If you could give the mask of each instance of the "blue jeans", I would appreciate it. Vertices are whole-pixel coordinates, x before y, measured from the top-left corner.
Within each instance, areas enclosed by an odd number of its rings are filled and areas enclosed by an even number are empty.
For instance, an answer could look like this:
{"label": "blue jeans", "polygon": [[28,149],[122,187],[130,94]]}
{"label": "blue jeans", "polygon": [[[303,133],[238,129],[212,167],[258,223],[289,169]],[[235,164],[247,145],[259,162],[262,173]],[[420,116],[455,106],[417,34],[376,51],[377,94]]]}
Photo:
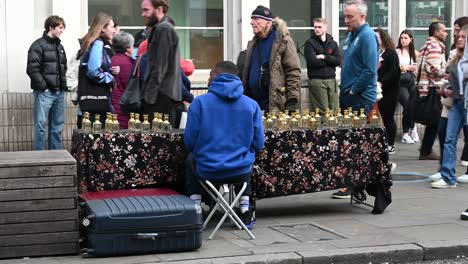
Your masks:
{"label": "blue jeans", "polygon": [[48,149],[62,149],[62,141],[61,134],[64,127],[65,116],[64,109],[64,91],[50,91],[52,90],[40,91],[36,90],[33,92],[35,97],[34,112],[34,142],[36,150],[44,150],[45,148],[46,125],[48,122]]}
{"label": "blue jeans", "polygon": [[442,177],[448,184],[453,185],[457,183],[455,174],[455,170],[457,158],[457,143],[461,130],[465,123],[466,115],[466,111],[464,107],[464,101],[459,99],[453,99],[453,105],[448,115],[448,120],[442,160],[441,173]]}
{"label": "blue jeans", "polygon": [[353,112],[354,111],[359,111],[362,107],[364,110],[366,115],[371,111],[374,105],[374,103],[361,97],[362,96],[358,94],[356,95],[354,94],[352,95],[348,93],[344,95],[340,94],[340,99],[339,97],[340,104],[340,108],[343,110],[347,109],[348,107],[352,107]]}

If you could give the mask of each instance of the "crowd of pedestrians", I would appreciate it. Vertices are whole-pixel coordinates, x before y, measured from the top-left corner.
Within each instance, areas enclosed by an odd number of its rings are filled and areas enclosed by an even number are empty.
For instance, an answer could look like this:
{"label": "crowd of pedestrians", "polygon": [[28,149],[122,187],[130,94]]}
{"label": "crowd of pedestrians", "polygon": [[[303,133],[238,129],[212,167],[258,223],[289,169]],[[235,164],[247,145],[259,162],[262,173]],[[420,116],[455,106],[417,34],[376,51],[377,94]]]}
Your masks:
{"label": "crowd of pedestrians", "polygon": [[[465,88],[468,77],[468,53],[465,49],[468,17],[458,18],[454,25],[454,43],[447,64],[445,59],[446,27],[442,22],[433,22],[428,27],[429,37],[418,51],[411,30],[403,30],[395,44],[386,30],[379,28],[373,30],[367,21],[367,4],[361,0],[351,0],[344,7],[344,20],[348,31],[341,49],[327,30],[328,22],[322,18],[313,19],[314,30],[304,45],[309,89],[309,109],[318,108],[322,115],[327,109],[363,109],[366,115],[374,108],[379,111],[386,129],[389,155],[396,153],[395,143],[397,131],[394,116],[398,102],[403,108],[401,143],[414,144],[420,141],[417,127],[410,111],[412,93],[417,93],[424,98],[433,87],[442,101],[443,109],[441,116],[433,116],[437,121],[425,127],[419,154],[419,160],[440,160],[440,171],[433,175],[432,188],[456,187],[457,182],[468,182],[468,172],[459,178],[454,175],[457,159],[456,146],[459,133],[463,129],[466,143],[468,135],[466,123],[468,99]],[[263,147],[263,128],[258,127],[260,111],[293,111],[299,108],[301,81],[301,68],[296,46],[289,32],[285,21],[274,15],[270,8],[259,5],[251,14],[251,24],[254,36],[244,51],[239,54],[237,66],[227,61],[214,65],[208,86],[208,96],[196,98],[189,113],[187,126],[191,135],[185,141],[192,153],[190,163],[193,167],[190,174],[199,177],[211,177],[215,171],[229,178],[250,177],[254,154]],[[117,28],[112,16],[101,12],[94,17],[86,34],[80,40],[80,49],[69,62],[78,61],[78,67],[69,67],[77,81],[78,127],[81,128],[82,112],[89,112],[91,121],[99,114],[101,123],[105,124],[106,112],[117,113],[120,128],[127,128],[129,117],[120,107],[119,102],[127,87],[135,68],[139,70],[143,93],[141,113],[151,116],[157,112],[169,115],[172,126],[177,128],[180,115],[194,99],[190,91],[190,80],[186,77],[193,73],[194,64],[180,56],[178,35],[175,30],[175,21],[167,15],[169,4],[167,0],[141,0],[141,14],[147,27],[137,38]],[[61,134],[64,124],[64,92],[67,88],[67,58],[60,37],[65,28],[64,18],[52,16],[45,21],[43,36],[34,42],[28,52],[27,73],[30,77],[35,99],[34,112],[35,149],[45,149],[46,122],[48,123],[49,149],[62,149]],[[231,118],[249,126],[245,133],[253,136],[246,139],[240,134],[233,134],[234,128],[226,125],[218,115],[205,119],[207,109],[214,109],[219,112],[236,110],[240,115]],[[220,141],[229,133],[236,144],[225,145],[234,155],[224,155],[220,147],[209,148],[217,137]],[[348,198],[351,194],[347,188],[333,194],[333,198]],[[252,219],[248,206],[248,198],[242,197],[242,213],[249,212],[249,225]],[[432,150],[437,135],[440,141],[440,156]],[[468,145],[462,155],[463,165],[468,166]],[[340,83],[336,77],[336,67],[341,67]],[[209,133],[208,124],[218,129]],[[210,156],[203,152],[204,146],[210,150]],[[194,200],[201,200],[196,190]],[[249,114],[244,118],[240,118],[241,113]]]}

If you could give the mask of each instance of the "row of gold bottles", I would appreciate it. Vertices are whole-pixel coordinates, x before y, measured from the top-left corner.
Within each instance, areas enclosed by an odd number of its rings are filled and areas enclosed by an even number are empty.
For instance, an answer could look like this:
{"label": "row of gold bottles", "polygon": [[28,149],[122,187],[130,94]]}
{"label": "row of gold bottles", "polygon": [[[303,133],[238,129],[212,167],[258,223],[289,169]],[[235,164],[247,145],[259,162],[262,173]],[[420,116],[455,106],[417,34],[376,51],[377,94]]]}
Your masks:
{"label": "row of gold bottles", "polygon": [[364,109],[360,109],[359,114],[350,107],[342,112],[340,108],[335,111],[326,108],[325,116],[321,116],[318,108],[315,109],[315,112],[310,113],[310,109],[305,109],[301,114],[298,110],[290,115],[288,112],[282,112],[278,113],[275,111],[268,113],[266,117],[264,111],[262,111],[263,123],[265,129],[268,130],[309,129],[313,130],[322,129],[331,129],[340,128],[345,129],[355,127],[353,128],[372,127],[381,127],[380,119],[375,110],[370,111],[371,116],[368,123],[368,118],[364,113]]}
{"label": "row of gold bottles", "polygon": [[[170,130],[172,127],[169,121],[169,114],[154,113],[154,118],[150,123],[148,114],[143,114],[143,121],[140,120],[140,114],[136,113],[130,113],[130,118],[128,124],[128,131],[136,132],[140,132],[165,131]],[[100,114],[95,114],[94,122],[91,122],[90,117],[90,113],[84,111],[82,123],[83,130],[87,131],[91,131],[95,133],[112,133],[121,131],[117,118],[117,114],[106,113],[105,127],[100,121]]]}

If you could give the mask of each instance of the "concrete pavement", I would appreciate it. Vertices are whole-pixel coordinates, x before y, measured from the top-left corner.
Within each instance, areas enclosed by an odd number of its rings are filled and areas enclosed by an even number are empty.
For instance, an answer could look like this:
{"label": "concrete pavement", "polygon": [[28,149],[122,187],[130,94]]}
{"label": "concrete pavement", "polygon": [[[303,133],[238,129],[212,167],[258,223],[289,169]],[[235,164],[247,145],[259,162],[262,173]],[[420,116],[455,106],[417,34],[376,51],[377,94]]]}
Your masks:
{"label": "concrete pavement", "polygon": [[[468,207],[468,184],[460,184],[455,188],[439,190],[431,188],[428,180],[402,182],[396,181],[392,189],[393,202],[382,215],[372,215],[370,208],[360,205],[351,205],[348,200],[329,199],[332,192],[323,192],[259,200],[257,204],[257,224],[253,230],[256,240],[249,240],[246,233],[227,226],[217,233],[214,240],[206,240],[210,230],[204,232],[205,239],[202,248],[193,252],[107,258],[99,258],[83,259],[79,256],[68,256],[22,259],[0,260],[0,264],[54,264],[63,263],[72,264],[103,263],[126,264],[149,263],[310,263],[396,263],[461,257],[468,256],[468,221],[460,221],[460,213]],[[438,161],[418,161],[418,144],[408,146],[397,142],[397,153],[390,158],[399,165],[394,173],[404,173],[430,175],[438,169]],[[457,175],[462,174],[466,168],[457,166]],[[367,201],[373,204],[373,198],[369,197]],[[459,141],[460,154],[463,141]],[[438,144],[433,147],[438,154]]]}

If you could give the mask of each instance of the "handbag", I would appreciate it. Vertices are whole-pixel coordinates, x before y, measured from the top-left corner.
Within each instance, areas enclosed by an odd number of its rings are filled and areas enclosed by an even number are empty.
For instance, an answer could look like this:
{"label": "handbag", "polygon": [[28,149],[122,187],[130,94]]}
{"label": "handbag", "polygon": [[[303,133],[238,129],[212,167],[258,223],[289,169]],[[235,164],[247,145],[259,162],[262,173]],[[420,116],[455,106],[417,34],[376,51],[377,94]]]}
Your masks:
{"label": "handbag", "polygon": [[125,113],[137,113],[141,112],[142,108],[143,97],[144,95],[142,85],[140,78],[140,73],[141,55],[137,61],[132,74],[126,88],[124,92],[120,98],[119,103],[121,110]]}
{"label": "handbag", "polygon": [[441,113],[441,103],[440,98],[437,94],[436,87],[434,86],[429,86],[428,88],[429,90],[427,96],[422,97],[420,96],[418,86],[420,78],[424,56],[427,46],[423,54],[419,68],[416,87],[410,96],[409,103],[410,113],[414,121],[421,124],[428,126],[434,126],[438,124]]}
{"label": "handbag", "polygon": [[415,85],[415,78],[413,72],[402,72],[400,76],[400,84],[401,86],[410,87],[414,87]]}
{"label": "handbag", "polygon": [[78,90],[78,101],[81,112],[98,113],[110,112],[110,105],[108,96],[110,92],[110,88],[108,84],[103,84],[95,82],[86,76],[87,69],[87,65],[80,65],[79,69]]}

